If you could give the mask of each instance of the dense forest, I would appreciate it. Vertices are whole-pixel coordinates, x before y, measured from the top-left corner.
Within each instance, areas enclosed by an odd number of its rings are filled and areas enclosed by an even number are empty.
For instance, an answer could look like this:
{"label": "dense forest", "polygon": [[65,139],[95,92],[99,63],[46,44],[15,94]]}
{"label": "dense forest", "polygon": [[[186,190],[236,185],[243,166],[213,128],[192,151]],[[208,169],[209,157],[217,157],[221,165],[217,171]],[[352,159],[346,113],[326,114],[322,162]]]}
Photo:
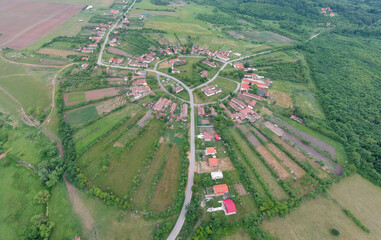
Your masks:
{"label": "dense forest", "polygon": [[[326,122],[341,138],[342,142],[346,147],[350,162],[355,164],[363,175],[381,186],[381,60],[381,1],[377,0],[268,0],[192,0],[197,3],[215,6],[226,15],[238,17],[252,23],[260,30],[271,30],[289,36],[298,36],[293,38],[299,41],[293,46],[305,55],[314,81],[319,90],[318,98],[327,117]],[[317,29],[320,23],[329,21],[335,26],[328,31],[309,41],[313,29]],[[213,24],[220,24],[229,19],[228,17],[217,17],[218,13],[199,15],[198,18]],[[330,7],[335,14],[335,18],[325,17],[320,13],[320,9]],[[275,21],[279,24],[279,28],[271,28],[262,20],[270,20]]]}

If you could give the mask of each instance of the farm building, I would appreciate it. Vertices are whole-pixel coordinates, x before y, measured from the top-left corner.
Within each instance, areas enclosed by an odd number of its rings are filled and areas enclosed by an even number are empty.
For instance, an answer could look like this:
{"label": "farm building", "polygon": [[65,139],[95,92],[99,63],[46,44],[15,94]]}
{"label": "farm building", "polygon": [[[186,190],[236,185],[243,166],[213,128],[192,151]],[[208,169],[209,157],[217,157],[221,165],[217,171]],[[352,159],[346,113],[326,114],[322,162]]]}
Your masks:
{"label": "farm building", "polygon": [[216,158],[209,158],[208,161],[209,161],[209,165],[212,166],[217,166],[218,164],[218,159]]}
{"label": "farm building", "polygon": [[234,202],[230,199],[223,199],[223,205],[225,209],[225,214],[228,215],[236,214],[236,208]]}
{"label": "farm building", "polygon": [[217,152],[215,148],[211,147],[207,147],[205,151],[205,154],[208,155],[216,155]]}
{"label": "farm building", "polygon": [[216,172],[211,172],[211,176],[213,180],[222,179],[223,178],[223,174],[222,171],[214,171]]}
{"label": "farm building", "polygon": [[218,185],[214,185],[213,187],[214,193],[218,195],[222,195],[229,192],[228,190],[228,186],[225,184],[222,184]]}
{"label": "farm building", "polygon": [[212,136],[209,132],[205,131],[204,134],[204,140],[207,141],[211,141],[212,140]]}

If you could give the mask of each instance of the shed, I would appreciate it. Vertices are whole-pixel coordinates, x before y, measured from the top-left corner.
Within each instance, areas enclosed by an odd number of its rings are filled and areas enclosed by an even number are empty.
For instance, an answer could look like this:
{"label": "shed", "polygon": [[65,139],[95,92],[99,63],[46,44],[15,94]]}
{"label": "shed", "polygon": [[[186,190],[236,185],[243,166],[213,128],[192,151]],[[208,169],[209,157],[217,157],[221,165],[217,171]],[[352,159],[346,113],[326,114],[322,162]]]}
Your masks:
{"label": "shed", "polygon": [[211,172],[211,176],[213,180],[222,179],[223,178],[223,174],[222,171],[214,171],[216,172]]}

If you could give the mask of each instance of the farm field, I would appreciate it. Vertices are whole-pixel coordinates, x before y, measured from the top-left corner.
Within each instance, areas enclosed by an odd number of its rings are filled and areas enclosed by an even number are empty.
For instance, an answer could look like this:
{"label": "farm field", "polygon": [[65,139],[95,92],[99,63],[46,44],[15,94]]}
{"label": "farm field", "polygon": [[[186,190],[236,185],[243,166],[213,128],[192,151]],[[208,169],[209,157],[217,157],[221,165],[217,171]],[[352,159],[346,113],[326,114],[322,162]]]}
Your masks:
{"label": "farm field", "polygon": [[107,97],[111,97],[120,94],[121,88],[106,88],[102,89],[99,89],[82,92],[65,93],[64,96],[65,105],[67,106],[71,106],[80,103],[84,101],[89,101],[101,99]]}
{"label": "farm field", "polygon": [[132,117],[134,116],[134,112],[139,109],[139,105],[131,104],[125,108],[115,112],[93,123],[86,127],[81,129],[74,134],[74,138],[77,149],[80,150],[84,148],[89,145],[99,137],[100,137],[106,133],[122,120],[127,116]]}
{"label": "farm field", "polygon": [[212,96],[208,97],[201,91],[201,87],[193,92],[195,103],[199,104],[204,103],[209,103],[217,101],[223,99],[236,90],[239,84],[233,81],[228,80],[220,77],[218,77],[218,78],[209,84],[210,85],[216,85],[222,89],[222,92]]}
{"label": "farm field", "polygon": [[79,165],[92,184],[104,187],[110,190],[119,196],[125,196],[133,185],[133,179],[144,166],[144,161],[152,148],[154,142],[160,133],[160,129],[163,125],[162,121],[153,120],[147,125],[147,129],[140,134],[136,135],[136,138],[129,148],[125,148],[113,147],[114,142],[112,140],[121,133],[123,133],[123,130],[128,123],[123,124],[121,127],[115,130],[109,135],[101,140],[81,156],[79,160]]}
{"label": "farm field", "polygon": [[74,127],[74,128],[83,124],[99,116],[95,105],[89,105],[91,106],[81,107],[65,113],[66,117],[66,118],[72,127]]}
{"label": "farm field", "polygon": [[271,173],[261,161],[252,151],[250,148],[254,146],[248,146],[249,143],[239,135],[237,131],[233,129],[230,129],[230,132],[232,135],[241,146],[244,151],[248,157],[251,161],[253,165],[262,178],[273,195],[279,200],[288,199],[288,195],[278,183],[276,179],[273,177]]}
{"label": "farm field", "polygon": [[46,34],[80,11],[85,5],[75,5],[59,3],[39,2],[35,2],[19,0],[0,1],[0,31],[2,34],[0,37],[0,47],[4,48],[7,47],[15,49],[23,49],[37,40],[42,36]]}
{"label": "farm field", "polygon": [[[18,239],[26,237],[31,230],[31,226],[30,221],[32,217],[38,214],[45,214],[45,207],[42,205],[38,205],[34,204],[34,197],[38,191],[44,190],[38,177],[32,173],[34,172],[27,169],[23,166],[18,166],[11,160],[5,158],[0,161],[0,191],[7,194],[1,194],[0,201],[0,206],[3,206],[0,210],[0,227],[1,237],[4,239]],[[8,165],[3,163],[8,160]]]}
{"label": "farm field", "polygon": [[227,236],[221,239],[224,240],[249,240],[251,239],[249,235],[245,232],[246,231],[242,229],[238,229],[234,234]]}
{"label": "farm field", "polygon": [[[326,239],[338,239],[329,232],[333,228],[334,228],[340,231],[340,239],[373,239],[375,240],[379,237],[373,233],[368,234],[356,225],[355,224],[352,219],[347,216],[339,205],[330,199],[319,197],[320,198],[305,201],[298,208],[294,210],[285,217],[275,217],[262,223],[261,227],[275,237],[284,240],[290,239],[294,240],[309,239],[313,240]],[[380,224],[378,220],[376,224]]]}

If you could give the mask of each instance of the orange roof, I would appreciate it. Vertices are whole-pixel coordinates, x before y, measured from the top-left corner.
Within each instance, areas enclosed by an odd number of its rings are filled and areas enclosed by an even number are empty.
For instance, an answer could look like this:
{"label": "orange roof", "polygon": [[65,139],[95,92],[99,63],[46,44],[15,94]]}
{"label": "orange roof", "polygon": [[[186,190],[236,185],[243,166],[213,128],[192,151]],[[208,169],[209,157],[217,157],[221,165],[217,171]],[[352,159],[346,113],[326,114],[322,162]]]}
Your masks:
{"label": "orange roof", "polygon": [[218,159],[216,158],[209,158],[209,165],[212,166],[217,166],[218,164]]}
{"label": "orange roof", "polygon": [[241,83],[241,89],[243,89],[248,90],[249,88],[249,84],[245,83]]}
{"label": "orange roof", "polygon": [[207,147],[206,149],[206,153],[209,154],[216,154],[217,152],[215,148],[211,147]]}
{"label": "orange roof", "polygon": [[218,194],[223,194],[228,192],[228,186],[225,184],[221,184],[219,185],[214,185],[213,188],[215,193]]}

